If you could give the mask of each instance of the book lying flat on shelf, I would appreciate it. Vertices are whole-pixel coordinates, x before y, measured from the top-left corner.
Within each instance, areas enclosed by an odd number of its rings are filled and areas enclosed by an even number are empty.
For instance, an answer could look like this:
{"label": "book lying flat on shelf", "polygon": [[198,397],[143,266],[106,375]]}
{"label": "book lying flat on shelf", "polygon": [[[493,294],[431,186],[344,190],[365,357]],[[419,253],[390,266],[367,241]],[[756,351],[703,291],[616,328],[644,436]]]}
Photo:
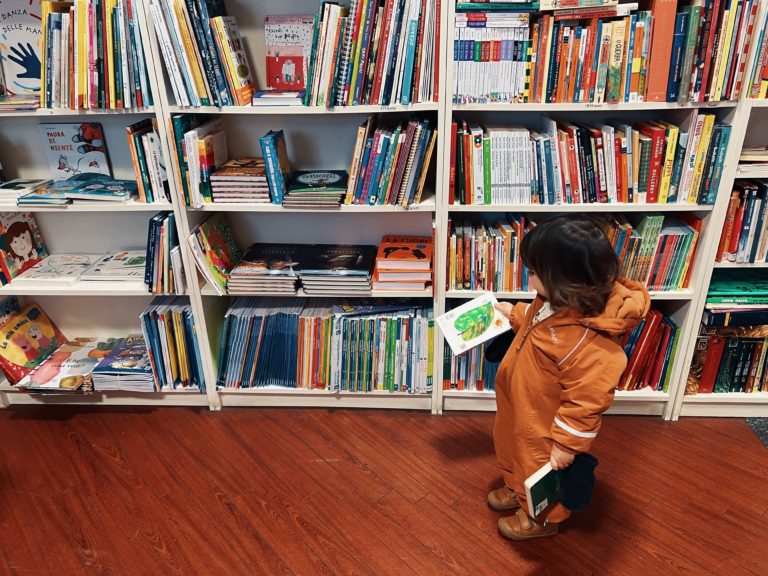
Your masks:
{"label": "book lying flat on shelf", "polygon": [[548,462],[524,481],[529,517],[536,518],[547,509],[559,501],[561,476],[561,472],[553,469],[550,463]]}
{"label": "book lying flat on shelf", "polygon": [[252,106],[258,107],[269,106],[303,106],[304,91],[297,91],[268,90],[266,91],[256,91],[252,98]]}
{"label": "book lying flat on shelf", "polygon": [[85,122],[86,123],[44,124],[39,125],[40,132],[47,155],[52,175],[56,179],[65,179],[74,175],[86,172],[103,174],[107,176],[111,175],[103,129],[101,123]]}
{"label": "book lying flat on shelf", "polygon": [[436,318],[437,323],[453,352],[458,355],[495,337],[511,329],[510,321],[494,307],[497,301],[493,293],[486,293],[455,308]]}
{"label": "book lying flat on shelf", "polygon": [[149,355],[144,338],[141,334],[133,334],[120,341],[98,364],[93,370],[93,383],[95,391],[114,390],[119,390],[141,392],[152,392],[154,388],[154,377]]}
{"label": "book lying flat on shelf", "polygon": [[768,163],[768,146],[743,146],[739,159],[740,162],[761,162]]}
{"label": "book lying flat on shelf", "polygon": [[19,178],[0,184],[0,204],[5,205],[16,205],[19,198],[25,195],[45,187],[51,181],[44,179],[31,179]]}
{"label": "book lying flat on shelf", "polygon": [[100,259],[103,255],[73,254],[57,254],[48,256],[43,260],[17,277],[14,281],[14,285],[44,285],[50,287],[63,287],[72,286],[80,280],[80,276]]}
{"label": "book lying flat on shelf", "polygon": [[346,171],[340,170],[323,170],[319,171],[296,171],[293,175],[282,203],[286,207],[336,207],[340,206],[343,194],[346,192],[348,176]]}
{"label": "book lying flat on shelf", "polygon": [[108,254],[103,256],[87,270],[80,274],[80,281],[129,281],[134,280],[143,281],[145,275],[146,257],[146,250],[125,250],[112,254]]}
{"label": "book lying flat on shelf", "polygon": [[90,338],[79,338],[62,345],[14,387],[32,392],[89,392],[92,386],[91,373],[102,357],[98,340]]}

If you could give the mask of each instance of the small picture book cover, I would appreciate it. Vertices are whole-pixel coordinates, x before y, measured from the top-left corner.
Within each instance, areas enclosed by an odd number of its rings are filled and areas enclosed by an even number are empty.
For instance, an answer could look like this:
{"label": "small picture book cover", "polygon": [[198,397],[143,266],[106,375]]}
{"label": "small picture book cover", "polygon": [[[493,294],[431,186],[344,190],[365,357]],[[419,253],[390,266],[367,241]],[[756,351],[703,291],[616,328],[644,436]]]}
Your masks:
{"label": "small picture book cover", "polygon": [[34,368],[36,367],[66,341],[63,335],[37,304],[29,304],[20,311],[9,318],[0,328],[0,367],[11,384],[15,385]]}
{"label": "small picture book cover", "polygon": [[39,126],[44,148],[47,154],[50,168],[54,179],[65,179],[81,173],[95,173],[111,176],[111,171],[101,123],[88,122],[84,123],[45,124]]}
{"label": "small picture book cover", "polygon": [[45,186],[50,182],[50,180],[44,179],[33,179],[19,178],[0,184],[0,192],[4,192],[9,191],[17,193],[24,193],[33,191]]}
{"label": "small picture book cover", "polygon": [[313,171],[296,171],[291,180],[288,188],[288,192],[293,195],[303,193],[313,193],[321,191],[334,192],[346,192],[348,177],[348,172],[341,170],[317,170]]}
{"label": "small picture book cover", "polygon": [[526,479],[524,483],[528,507],[529,516],[535,518],[542,514],[545,510],[559,501],[560,493],[561,471],[557,471],[553,469],[548,461],[543,467]]}
{"label": "small picture book cover", "polygon": [[94,369],[94,373],[125,374],[152,374],[152,368],[144,337],[140,334],[133,334],[128,336],[124,339],[111,350],[107,356],[102,359]]}
{"label": "small picture book cover", "polygon": [[122,280],[143,280],[145,275],[146,255],[146,250],[124,250],[113,254],[109,254],[102,256],[89,268],[81,273],[80,278],[81,281],[99,281]]}
{"label": "small picture book cover", "polygon": [[117,180],[108,178],[104,178],[80,184],[64,194],[66,197],[74,200],[81,200],[125,202],[138,195],[138,185],[136,181],[128,180]]}
{"label": "small picture book cover", "polygon": [[484,293],[476,298],[457,307],[438,317],[436,321],[454,354],[458,355],[487,341],[511,329],[508,319],[495,308],[497,301],[493,293]]}
{"label": "small picture book cover", "polygon": [[433,246],[431,237],[415,237],[387,235],[383,237],[378,250],[376,261],[378,269],[383,270],[430,270],[433,256]]}
{"label": "small picture book cover", "polygon": [[32,267],[48,255],[35,219],[33,213],[5,212],[0,212],[0,266],[6,283],[10,281],[24,271]]}
{"label": "small picture book cover", "polygon": [[2,29],[2,45],[0,45],[0,59],[5,79],[6,90],[10,95],[32,93],[39,94],[41,78],[41,56],[43,36],[42,31],[42,14],[41,3],[28,0],[0,0],[0,20],[3,24]]}
{"label": "small picture book cover", "polygon": [[265,17],[265,26],[267,87],[272,90],[288,90],[299,91],[305,89],[313,35],[314,19],[313,15],[270,15]]}
{"label": "small picture book cover", "polygon": [[243,255],[235,241],[226,219],[222,213],[214,213],[194,229],[188,238],[188,242],[195,258],[198,268],[205,278],[220,295],[226,295],[226,283],[231,271]]}
{"label": "small picture book cover", "polygon": [[53,392],[79,392],[86,385],[90,385],[91,375],[93,370],[103,357],[99,340],[90,338],[78,338],[61,346],[24,378],[14,386],[30,391]]}
{"label": "small picture book cover", "polygon": [[377,247],[369,245],[330,245],[318,244],[308,250],[307,262],[301,269],[301,275],[359,276],[367,276],[371,274]]}
{"label": "small picture book cover", "polygon": [[211,181],[215,182],[219,180],[250,180],[262,178],[266,179],[266,170],[263,158],[255,157],[245,157],[247,158],[230,159],[211,175]]}
{"label": "small picture book cover", "polygon": [[297,244],[274,244],[256,243],[251,246],[232,272],[232,274],[251,275],[286,276],[295,277],[300,270],[300,255],[306,251],[306,246]]}
{"label": "small picture book cover", "polygon": [[20,284],[42,282],[48,285],[71,286],[78,282],[82,273],[98,261],[104,255],[72,254],[54,254],[47,257],[17,277],[16,282]]}

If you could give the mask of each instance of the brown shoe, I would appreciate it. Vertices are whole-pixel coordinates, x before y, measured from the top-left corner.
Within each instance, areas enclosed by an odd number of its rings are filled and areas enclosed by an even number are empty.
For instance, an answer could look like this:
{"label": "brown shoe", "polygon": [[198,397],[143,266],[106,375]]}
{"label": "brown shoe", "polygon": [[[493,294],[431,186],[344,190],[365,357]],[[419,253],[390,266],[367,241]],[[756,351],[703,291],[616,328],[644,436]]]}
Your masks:
{"label": "brown shoe", "polygon": [[558,533],[558,523],[540,523],[530,518],[524,510],[519,509],[515,515],[501,518],[498,522],[498,529],[502,536],[508,539],[515,540],[525,540],[529,539],[553,536]]}
{"label": "brown shoe", "polygon": [[490,492],[487,499],[489,507],[497,511],[508,511],[520,508],[520,504],[513,490],[512,490],[506,486],[504,486]]}

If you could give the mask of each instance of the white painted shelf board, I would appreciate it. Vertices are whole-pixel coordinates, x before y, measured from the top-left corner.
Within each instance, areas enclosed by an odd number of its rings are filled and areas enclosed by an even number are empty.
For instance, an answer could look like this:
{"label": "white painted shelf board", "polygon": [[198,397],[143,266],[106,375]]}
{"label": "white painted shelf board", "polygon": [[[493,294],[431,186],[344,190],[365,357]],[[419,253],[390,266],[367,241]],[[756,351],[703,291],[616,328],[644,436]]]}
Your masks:
{"label": "white painted shelf board", "polygon": [[716,262],[714,266],[716,268],[732,269],[735,268],[753,268],[757,269],[764,268],[768,268],[768,262],[743,263],[731,262]]}
{"label": "white painted shelf board", "polygon": [[193,107],[169,106],[171,114],[184,113],[217,114],[226,115],[264,115],[269,116],[302,115],[356,114],[363,115],[386,113],[403,113],[430,112],[438,110],[438,103],[419,103],[410,105],[400,105],[382,106],[374,105],[352,106],[343,106],[330,108],[303,106],[235,106],[217,107],[213,106]]}
{"label": "white painted shelf board", "polygon": [[10,212],[57,213],[86,212],[95,212],[99,213],[108,212],[150,212],[169,211],[173,210],[173,205],[169,203],[144,203],[132,201],[124,203],[120,202],[82,203],[75,203],[65,206],[34,206],[0,205],[0,211]]}
{"label": "white painted shelf board", "polygon": [[747,102],[749,102],[753,108],[764,108],[768,107],[768,99],[747,99]]}
{"label": "white painted shelf board", "polygon": [[431,395],[425,394],[392,393],[384,391],[368,392],[338,392],[322,390],[275,388],[229,389],[219,389],[220,398],[223,406],[327,407],[430,410],[432,402]]}
{"label": "white painted shelf board", "polygon": [[580,203],[574,204],[546,205],[542,204],[521,204],[471,205],[452,205],[448,207],[449,212],[518,212],[527,213],[538,212],[551,213],[616,212],[630,212],[645,213],[650,211],[663,212],[711,212],[715,206],[709,205],[687,204],[638,204],[616,203]]}
{"label": "white painted shelf board", "polygon": [[762,168],[758,170],[744,170],[741,165],[737,168],[736,177],[739,178],[768,178],[768,168]]}
{"label": "white painted shelf board", "polygon": [[[311,295],[302,293],[294,294],[277,294],[266,292],[257,292],[245,294],[229,294],[228,296],[234,297],[241,296],[267,296],[271,297],[290,296],[313,298],[367,298],[371,297],[380,298],[434,298],[431,286],[429,289],[421,291],[403,291],[387,290],[389,291],[376,290],[369,292],[352,293],[342,291]],[[201,290],[202,296],[219,296],[210,284],[206,284]]]}
{"label": "white painted shelf board", "polygon": [[[764,405],[768,408],[768,392],[743,393],[735,392],[727,393],[710,393],[683,396],[683,404],[760,404]],[[765,415],[768,416],[768,409]]]}
{"label": "white painted shelf board", "polygon": [[154,107],[146,107],[144,108],[116,109],[79,109],[75,110],[63,108],[56,108],[52,109],[46,108],[41,108],[34,110],[21,110],[17,111],[5,110],[0,110],[0,117],[48,117],[67,116],[71,117],[88,116],[130,115],[144,115],[155,114]]}
{"label": "white painted shelf board", "polygon": [[80,282],[70,287],[53,287],[44,282],[17,284],[12,282],[0,288],[0,295],[12,294],[17,295],[40,296],[156,296],[148,292],[147,287],[142,281],[121,282],[117,281],[100,281],[96,282]]}
{"label": "white painted shelf board", "polygon": [[[649,294],[653,300],[679,300],[683,301],[690,300],[695,296],[693,290],[687,289],[688,290],[670,291],[650,291]],[[485,291],[467,290],[450,290],[446,292],[446,298],[471,299],[482,295]],[[532,299],[536,296],[534,292],[518,292],[493,292],[498,299],[516,299],[521,300]]]}
{"label": "white painted shelf board", "polygon": [[231,203],[215,203],[205,204],[200,207],[186,207],[191,211],[218,212],[262,212],[287,214],[308,212],[322,214],[349,213],[373,213],[400,214],[406,212],[434,212],[436,208],[435,195],[425,197],[420,203],[406,208],[401,206],[361,205],[349,205],[343,204],[339,207],[329,208],[288,208],[278,204],[264,203],[265,204],[247,203],[239,204]]}
{"label": "white painted shelf board", "polygon": [[720,102],[680,103],[653,102],[619,103],[614,104],[580,103],[557,103],[553,104],[531,103],[498,103],[476,104],[451,104],[453,112],[477,111],[486,112],[586,112],[595,111],[639,111],[643,110],[656,111],[702,108],[734,108],[738,103],[734,101],[718,101]]}

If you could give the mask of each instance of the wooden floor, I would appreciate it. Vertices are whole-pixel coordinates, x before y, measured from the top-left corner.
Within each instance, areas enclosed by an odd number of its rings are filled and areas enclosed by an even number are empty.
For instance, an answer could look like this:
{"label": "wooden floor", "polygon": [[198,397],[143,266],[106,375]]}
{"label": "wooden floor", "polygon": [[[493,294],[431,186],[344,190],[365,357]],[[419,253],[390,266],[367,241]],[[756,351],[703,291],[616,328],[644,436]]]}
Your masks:
{"label": "wooden floor", "polygon": [[608,417],[593,451],[601,460],[593,509],[572,518],[556,538],[522,543],[505,542],[496,532],[497,515],[486,507],[485,496],[499,481],[491,443],[492,414],[450,414],[438,417],[413,412],[230,409],[217,413],[189,409],[119,410],[100,407],[18,407],[0,412],[0,574],[130,574],[245,574],[382,574],[386,575],[627,574],[768,574],[768,453],[743,420],[687,419],[671,424],[656,418]]}

